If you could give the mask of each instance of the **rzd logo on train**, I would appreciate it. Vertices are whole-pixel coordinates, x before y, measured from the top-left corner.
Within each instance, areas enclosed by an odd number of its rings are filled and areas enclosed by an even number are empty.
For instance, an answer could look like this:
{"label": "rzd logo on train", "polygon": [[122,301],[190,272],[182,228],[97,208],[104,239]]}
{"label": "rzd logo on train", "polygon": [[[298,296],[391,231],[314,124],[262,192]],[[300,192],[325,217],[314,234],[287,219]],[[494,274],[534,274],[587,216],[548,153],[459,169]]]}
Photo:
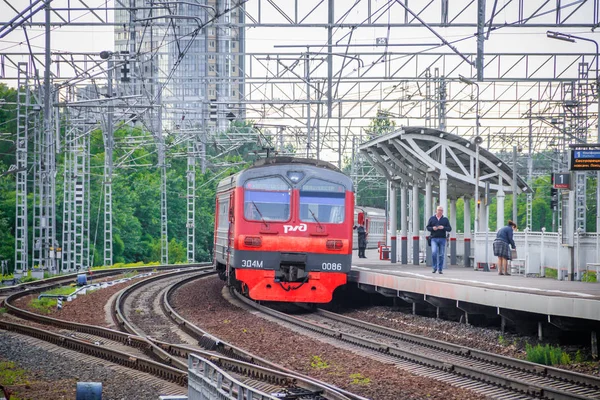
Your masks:
{"label": "rzd logo on train", "polygon": [[307,229],[307,225],[305,224],[301,224],[296,226],[288,225],[283,225],[284,230],[284,234],[290,232],[294,232],[298,231],[301,232],[305,232]]}

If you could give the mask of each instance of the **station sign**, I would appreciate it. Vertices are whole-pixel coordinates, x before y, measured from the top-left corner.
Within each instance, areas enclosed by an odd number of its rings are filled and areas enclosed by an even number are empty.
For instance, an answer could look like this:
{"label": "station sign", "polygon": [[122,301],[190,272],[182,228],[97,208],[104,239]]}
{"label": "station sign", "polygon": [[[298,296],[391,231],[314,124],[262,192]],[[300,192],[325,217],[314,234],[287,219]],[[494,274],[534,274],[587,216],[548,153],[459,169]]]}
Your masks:
{"label": "station sign", "polygon": [[600,149],[585,149],[581,150],[577,149],[573,149],[571,152],[571,156],[570,171],[600,170]]}
{"label": "station sign", "polygon": [[571,173],[553,173],[552,176],[552,180],[553,188],[556,189],[571,189]]}

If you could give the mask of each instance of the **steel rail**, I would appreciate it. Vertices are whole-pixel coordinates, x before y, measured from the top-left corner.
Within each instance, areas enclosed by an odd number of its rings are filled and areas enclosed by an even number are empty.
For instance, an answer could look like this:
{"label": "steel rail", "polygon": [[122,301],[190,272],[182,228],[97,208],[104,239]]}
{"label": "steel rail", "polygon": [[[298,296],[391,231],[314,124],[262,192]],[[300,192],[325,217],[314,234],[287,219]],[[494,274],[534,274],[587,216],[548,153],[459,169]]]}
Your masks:
{"label": "steel rail", "polygon": [[588,375],[534,363],[527,361],[487,352],[429,338],[419,335],[408,333],[377,325],[335,313],[326,310],[318,309],[317,313],[326,317],[332,319],[373,332],[397,339],[426,346],[451,353],[469,357],[479,360],[489,362],[522,371],[540,375],[565,382],[572,382],[600,391],[600,378]]}
{"label": "steel rail", "polygon": [[92,270],[92,273],[88,270],[67,274],[54,276],[49,278],[22,283],[16,285],[4,286],[0,286],[0,296],[5,292],[9,292],[17,290],[22,290],[36,287],[50,283],[62,283],[67,282],[81,274],[85,274],[89,278],[96,278],[110,276],[135,270],[138,271],[166,270],[183,268],[187,266],[191,268],[206,265],[206,264],[199,263],[197,264],[173,265],[155,266],[127,267],[128,268],[111,268]]}
{"label": "steel rail", "polygon": [[[189,277],[176,283],[164,293],[161,304],[166,314],[184,331],[198,340],[199,345],[210,351],[225,355],[229,360],[238,360],[246,365],[253,365],[270,370],[279,371],[285,374],[292,375],[300,381],[304,382],[304,387],[324,387],[328,389],[329,396],[344,396],[342,397],[326,397],[331,399],[339,398],[357,400],[367,400],[366,398],[357,395],[340,388],[299,373],[255,355],[241,348],[220,339],[202,329],[186,319],[178,313],[170,303],[170,299],[174,292],[182,286],[199,278],[200,277]],[[175,354],[181,351],[185,351],[186,347],[169,344],[163,346],[164,349]],[[154,343],[160,342],[152,339]]]}
{"label": "steel rail", "polygon": [[[174,358],[170,354],[154,344],[142,333],[137,330],[132,323],[127,320],[124,310],[126,299],[135,291],[140,287],[148,284],[181,273],[178,271],[170,274],[157,275],[143,280],[132,285],[126,288],[119,293],[117,298],[113,304],[113,315],[118,325],[125,331],[138,337],[142,337],[149,345],[148,350],[154,357],[158,357],[163,362],[183,371],[187,371],[188,367],[187,362]],[[206,270],[212,269],[212,265],[201,267],[204,271],[200,272],[200,276],[206,276]],[[208,272],[212,274],[213,272]]]}
{"label": "steel rail", "polygon": [[[197,279],[205,278],[216,273],[216,270],[208,273],[199,273],[193,276],[181,280],[170,286],[161,298],[161,307],[167,316],[177,323],[180,329],[192,334],[193,338],[199,337],[194,332],[201,332],[199,344],[208,350],[203,351],[189,347],[164,342],[147,336],[128,320],[124,310],[127,298],[142,287],[173,275],[159,275],[146,279],[128,287],[120,292],[113,305],[113,312],[119,325],[128,332],[137,336],[142,337],[151,344],[151,352],[165,362],[182,369],[188,366],[181,358],[187,359],[190,354],[194,354],[209,360],[214,363],[217,359],[220,367],[248,378],[257,379],[262,382],[281,382],[284,388],[291,383],[315,393],[323,391],[324,398],[332,400],[345,400],[356,399],[356,397],[348,397],[339,393],[327,385],[311,379],[309,380],[299,376],[291,371],[283,371],[281,367],[250,355],[239,348],[233,348],[213,336],[207,337],[205,331],[184,328],[194,326],[188,322],[181,324],[173,316],[177,314],[169,303],[168,298],[179,288],[184,284]],[[263,362],[266,366],[255,365],[257,362]],[[227,354],[227,357],[218,355],[219,350],[222,354]]]}
{"label": "steel rail", "polygon": [[[105,338],[130,346],[141,349],[145,353],[151,356],[168,361],[172,358],[164,353],[162,350],[158,350],[151,342],[144,338],[134,334],[126,333],[103,327],[66,321],[38,314],[17,307],[12,303],[19,298],[44,291],[58,286],[62,283],[71,281],[71,277],[60,277],[63,279],[50,279],[34,282],[37,284],[50,282],[51,283],[43,286],[29,287],[29,290],[20,291],[7,297],[4,302],[5,306],[10,313],[24,319],[40,323],[89,334]],[[95,275],[95,277],[116,275],[125,272],[131,271],[131,267],[126,269],[117,269],[107,270],[102,274]],[[158,276],[162,277],[169,276],[180,273],[181,266],[167,266],[158,269],[166,270],[177,269],[177,271]],[[157,267],[135,268],[139,271],[153,270]],[[179,362],[177,366],[185,365],[184,371],[187,371],[187,364]],[[205,268],[210,268],[210,266],[205,266]],[[26,334],[28,332],[21,330]]]}
{"label": "steel rail", "polygon": [[[415,350],[402,349],[394,346],[383,344],[379,342],[325,327],[288,314],[283,313],[258,304],[236,292],[237,298],[254,308],[266,314],[311,331],[348,343],[401,359],[427,366],[450,373],[486,383],[516,392],[541,398],[562,400],[573,399],[581,400],[588,399],[598,399],[597,395],[593,397],[572,393],[552,387],[513,377],[501,375],[497,370],[492,371],[470,366],[470,362],[459,363],[444,361],[432,356],[422,354]],[[468,356],[472,350],[459,346],[459,351],[455,354]],[[498,358],[496,362],[490,362],[500,365],[502,359]],[[563,376],[569,376],[569,372],[565,371]],[[487,357],[492,358],[493,354],[489,353]],[[536,372],[545,367],[541,366]],[[574,374],[578,376],[583,374]],[[449,345],[441,341],[445,345]]]}
{"label": "steel rail", "polygon": [[150,360],[133,356],[127,353],[103,347],[95,344],[54,333],[38,328],[10,322],[0,319],[0,328],[5,330],[27,335],[53,344],[62,347],[102,359],[133,369],[152,374],[164,380],[175,382],[182,386],[187,386],[187,372]]}
{"label": "steel rail", "polygon": [[323,392],[319,395],[324,399],[333,400],[347,400],[354,399],[357,397],[349,397],[340,393],[339,390],[334,390],[328,385],[312,379],[308,380],[291,371],[287,372],[283,371],[282,367],[273,364],[273,368],[271,368],[233,358],[217,355],[213,352],[209,351],[201,351],[191,347],[163,342],[155,339],[151,339],[153,343],[170,352],[186,358],[191,354],[197,355],[210,361],[221,368],[226,371],[233,371],[238,375],[266,382],[284,387],[290,387],[290,385],[307,389],[314,392]]}

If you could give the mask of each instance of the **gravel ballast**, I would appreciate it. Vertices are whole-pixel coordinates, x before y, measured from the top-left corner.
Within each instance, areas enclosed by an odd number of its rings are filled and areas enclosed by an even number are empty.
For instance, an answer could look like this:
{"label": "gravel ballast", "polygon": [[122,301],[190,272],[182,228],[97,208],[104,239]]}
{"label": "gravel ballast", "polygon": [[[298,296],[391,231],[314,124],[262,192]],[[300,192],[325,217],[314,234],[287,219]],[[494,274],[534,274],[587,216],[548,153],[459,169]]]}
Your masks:
{"label": "gravel ballast", "polygon": [[[70,350],[55,347],[40,341],[8,332],[0,331],[0,361],[13,361],[17,367],[26,371],[26,383],[8,386],[14,395],[22,399],[38,400],[43,399],[75,399],[76,386],[77,382],[101,382],[103,386],[102,391],[104,400],[156,399],[162,394],[167,394],[159,386],[143,382],[139,377],[141,373],[124,368],[99,359],[90,359]],[[179,394],[187,393],[185,388],[179,388]]]}
{"label": "gravel ballast", "polygon": [[177,291],[172,302],[177,311],[190,321],[225,341],[243,348],[258,356],[265,358],[298,372],[332,384],[354,393],[373,399],[478,399],[485,398],[473,392],[457,388],[445,383],[421,377],[398,369],[390,365],[340,349],[292,331],[276,323],[267,321],[228,303],[220,294],[224,284],[217,279],[204,279],[187,284]]}

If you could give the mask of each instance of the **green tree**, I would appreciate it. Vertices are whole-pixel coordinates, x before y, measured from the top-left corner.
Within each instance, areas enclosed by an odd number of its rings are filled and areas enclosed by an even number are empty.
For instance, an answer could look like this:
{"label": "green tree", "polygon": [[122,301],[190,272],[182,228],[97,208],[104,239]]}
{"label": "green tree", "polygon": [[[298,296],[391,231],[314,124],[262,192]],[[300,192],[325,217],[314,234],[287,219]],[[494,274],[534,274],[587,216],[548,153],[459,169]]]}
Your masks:
{"label": "green tree", "polygon": [[393,132],[396,126],[396,122],[390,119],[392,115],[388,112],[384,110],[379,109],[377,112],[376,117],[372,119],[369,125],[365,130],[368,138],[370,139]]}

